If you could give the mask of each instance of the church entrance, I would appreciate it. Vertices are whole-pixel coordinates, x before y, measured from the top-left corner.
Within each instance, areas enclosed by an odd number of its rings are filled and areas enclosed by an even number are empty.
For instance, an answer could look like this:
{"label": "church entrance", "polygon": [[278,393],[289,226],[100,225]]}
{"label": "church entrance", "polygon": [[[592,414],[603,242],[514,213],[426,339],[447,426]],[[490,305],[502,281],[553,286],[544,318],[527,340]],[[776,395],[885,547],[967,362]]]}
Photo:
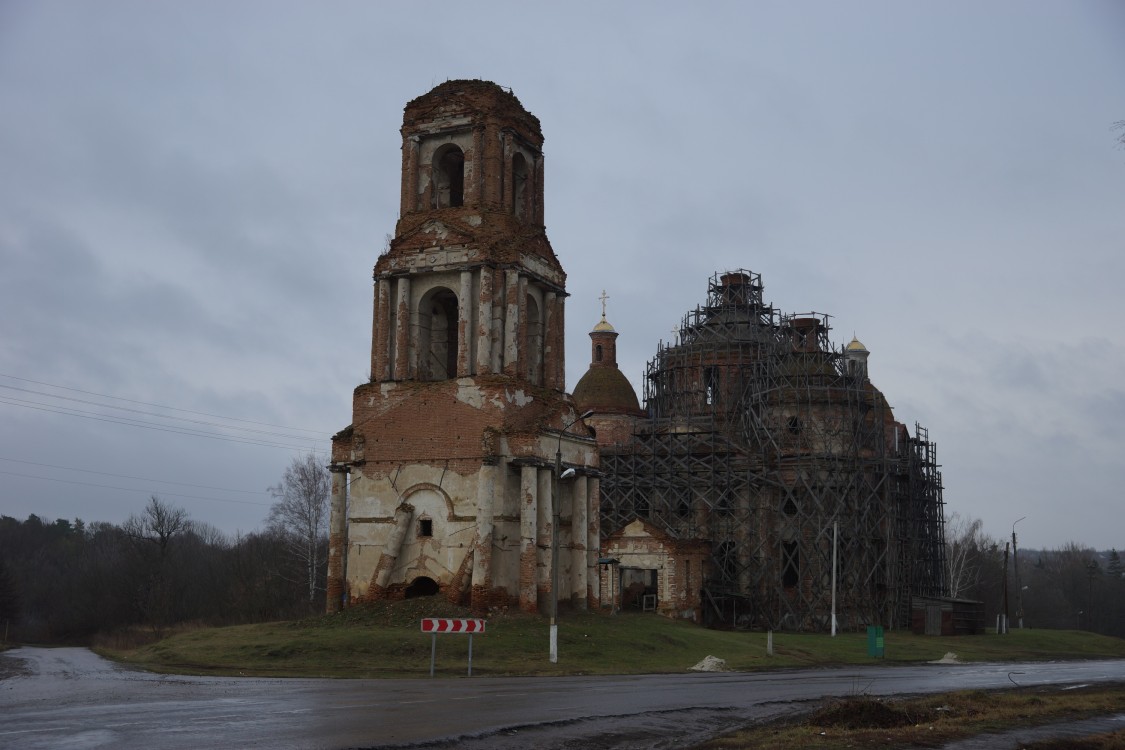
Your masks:
{"label": "church entrance", "polygon": [[428,577],[421,576],[414,579],[406,589],[404,595],[406,599],[416,598],[437,595],[439,592],[439,587],[436,581]]}
{"label": "church entrance", "polygon": [[628,608],[646,611],[656,611],[657,599],[657,570],[653,569],[629,568],[622,567],[620,570],[621,594],[622,609]]}

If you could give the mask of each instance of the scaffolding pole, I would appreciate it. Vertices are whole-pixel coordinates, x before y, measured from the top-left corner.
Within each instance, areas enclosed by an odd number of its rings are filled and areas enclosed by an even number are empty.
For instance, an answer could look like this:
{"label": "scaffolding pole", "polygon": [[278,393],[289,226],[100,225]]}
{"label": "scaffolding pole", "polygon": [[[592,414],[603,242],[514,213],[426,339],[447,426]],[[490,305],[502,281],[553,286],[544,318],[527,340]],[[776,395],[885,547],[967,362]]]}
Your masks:
{"label": "scaffolding pole", "polygon": [[711,625],[829,631],[832,623],[833,528],[838,528],[837,610],[841,627],[873,624],[895,627],[908,625],[912,595],[944,595],[944,519],[936,449],[926,430],[916,423],[914,436],[893,419],[889,405],[848,350],[829,342],[829,316],[817,313],[782,315],[764,301],[760,275],[741,270],[712,277],[706,303],[685,314],[673,340],[662,344],[646,368],[643,392],[647,418],[638,420],[631,442],[603,448],[601,493],[602,533],[609,534],[640,517],[676,538],[709,540],[711,557],[704,593],[704,614]]}

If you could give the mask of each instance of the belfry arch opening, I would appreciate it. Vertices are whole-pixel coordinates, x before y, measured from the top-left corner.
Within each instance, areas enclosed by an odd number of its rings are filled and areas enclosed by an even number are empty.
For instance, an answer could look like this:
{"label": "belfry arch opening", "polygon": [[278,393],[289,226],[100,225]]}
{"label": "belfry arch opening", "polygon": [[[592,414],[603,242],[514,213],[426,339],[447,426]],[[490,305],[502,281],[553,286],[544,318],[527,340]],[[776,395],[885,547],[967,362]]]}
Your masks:
{"label": "belfry arch opening", "polygon": [[458,345],[458,301],[456,296],[449,288],[439,287],[428,292],[422,299],[418,313],[418,379],[433,381],[450,379],[456,376],[456,368]]}
{"label": "belfry arch opening", "polygon": [[453,144],[447,144],[435,152],[432,163],[433,191],[431,202],[434,208],[461,207],[464,203],[464,155],[460,148]]}

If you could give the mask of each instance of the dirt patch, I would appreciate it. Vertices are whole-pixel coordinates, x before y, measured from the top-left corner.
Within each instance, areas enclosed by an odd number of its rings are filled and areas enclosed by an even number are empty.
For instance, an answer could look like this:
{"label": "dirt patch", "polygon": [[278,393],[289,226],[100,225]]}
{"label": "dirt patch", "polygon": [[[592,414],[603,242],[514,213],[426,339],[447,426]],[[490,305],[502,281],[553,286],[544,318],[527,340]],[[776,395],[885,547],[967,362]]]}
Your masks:
{"label": "dirt patch", "polygon": [[1125,730],[1078,738],[1072,737],[1056,738],[1038,741],[1020,745],[1026,750],[1122,750],[1125,746]]}
{"label": "dirt patch", "polygon": [[15,677],[29,676],[34,673],[27,666],[24,660],[0,652],[0,680]]}
{"label": "dirt patch", "polygon": [[919,717],[901,707],[879,699],[863,696],[834,700],[813,713],[806,722],[811,726],[851,730],[868,729],[888,729],[913,725],[919,722]]}

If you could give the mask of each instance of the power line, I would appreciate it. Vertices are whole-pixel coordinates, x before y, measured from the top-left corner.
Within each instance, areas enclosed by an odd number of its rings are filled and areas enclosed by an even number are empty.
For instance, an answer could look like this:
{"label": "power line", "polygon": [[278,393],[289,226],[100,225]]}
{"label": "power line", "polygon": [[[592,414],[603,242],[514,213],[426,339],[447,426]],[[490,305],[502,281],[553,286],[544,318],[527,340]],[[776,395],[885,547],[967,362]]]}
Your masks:
{"label": "power line", "polygon": [[[265,435],[290,438],[305,438],[310,436],[302,436],[224,424],[162,414],[108,404],[104,404],[89,400],[53,394],[41,391],[0,384],[0,388],[56,399],[127,412],[169,420],[176,420],[199,425],[237,430]],[[317,436],[321,437],[323,433]]]}
{"label": "power line", "polygon": [[[251,439],[187,429],[180,429],[167,425],[162,425],[121,417],[116,417],[89,412],[19,399],[10,399],[0,398],[0,403],[70,416],[75,416],[91,420],[136,427],[175,434],[207,438],[242,444],[279,448],[290,450],[310,450],[315,453],[325,453],[326,451],[310,449],[303,445],[299,445]],[[291,436],[295,441],[300,436]]]}
{"label": "power line", "polygon": [[267,507],[272,503],[255,502],[246,500],[225,499],[167,492],[156,493],[149,489],[127,488],[80,481],[32,475],[0,470],[0,474],[11,476],[63,483],[74,485],[128,492],[137,492],[145,494],[158,494],[163,497],[175,497],[225,503],[252,505]]}
{"label": "power line", "polygon": [[277,424],[224,416],[210,413],[185,409],[149,402],[121,397],[29,379],[0,372],[0,377],[68,391],[136,404],[185,413],[268,427],[274,427],[292,431],[305,432],[318,436],[325,434],[329,431],[292,427]]}
{"label": "power line", "polygon": [[[0,377],[63,391],[219,420],[224,423],[148,411],[127,406],[53,393],[43,390],[0,383],[0,387],[11,395],[0,396],[0,403],[50,413],[166,433],[211,439],[232,443],[282,449],[324,456],[329,451],[310,446],[308,442],[323,443],[329,433],[197,411],[121,397],[0,373]],[[264,499],[260,500],[209,497],[181,492],[154,491],[150,488],[126,487],[87,481],[0,470],[2,475],[122,492],[156,494],[165,497],[224,503],[269,507],[272,503]],[[24,464],[30,466],[152,483],[159,485],[263,496],[269,490],[253,491],[171,481],[4,457],[0,461]],[[16,393],[39,398],[20,398]]]}
{"label": "power line", "polygon": [[[72,467],[16,459],[0,456],[0,461],[4,461],[40,467],[92,474],[111,477],[130,479],[138,481],[152,482],[194,488],[255,495],[261,495],[263,490],[243,490],[194,484],[112,473]],[[42,479],[51,479],[46,476]]]}

